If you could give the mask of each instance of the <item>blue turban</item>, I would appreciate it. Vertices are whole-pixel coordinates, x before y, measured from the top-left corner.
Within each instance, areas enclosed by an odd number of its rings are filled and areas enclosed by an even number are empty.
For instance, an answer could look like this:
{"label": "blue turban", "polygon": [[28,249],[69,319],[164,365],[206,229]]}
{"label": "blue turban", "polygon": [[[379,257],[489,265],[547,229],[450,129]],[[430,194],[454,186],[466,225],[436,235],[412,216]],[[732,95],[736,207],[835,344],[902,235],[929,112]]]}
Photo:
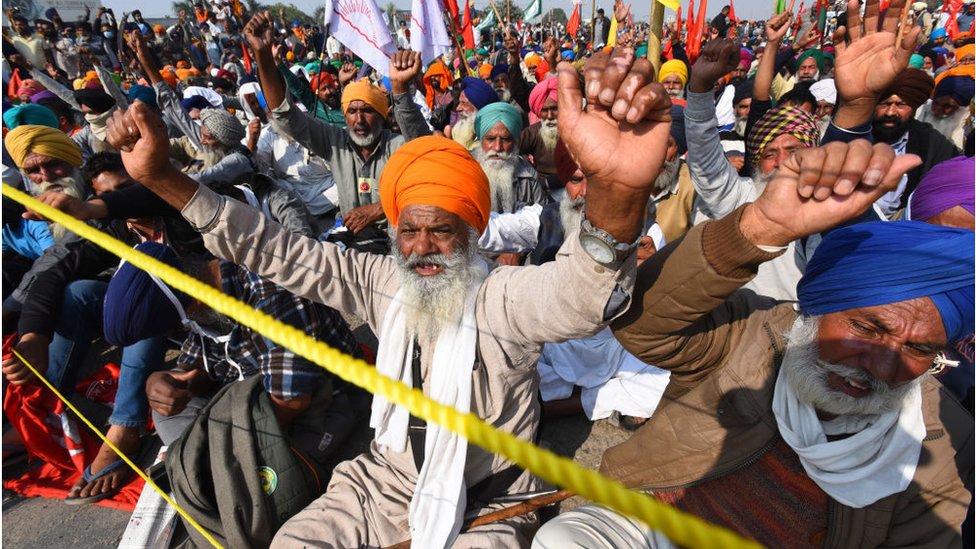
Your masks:
{"label": "blue turban", "polygon": [[947,38],[947,32],[945,28],[937,28],[930,33],[930,40],[934,40],[940,38]]}
{"label": "blue turban", "polygon": [[133,84],[129,90],[128,95],[131,102],[138,100],[153,107],[158,107],[156,95],[155,91],[151,88],[143,85]]}
{"label": "blue turban", "polygon": [[44,106],[36,104],[24,104],[9,109],[4,112],[2,116],[4,124],[11,130],[21,125],[34,125],[47,126],[56,129],[60,129],[59,120],[53,111]]}
{"label": "blue turban", "polygon": [[477,139],[482,139],[487,132],[499,122],[503,123],[505,127],[509,130],[513,138],[517,140],[523,128],[522,115],[520,111],[511,104],[499,101],[499,102],[492,103],[479,110],[475,118],[474,127]]}
{"label": "blue turban", "polygon": [[938,309],[950,344],[974,332],[974,306],[974,263],[976,259],[976,233],[968,230],[939,226],[913,221],[859,223],[830,232],[816,249],[797,288],[801,313],[819,315],[862,307],[890,304],[928,296]]}
{"label": "blue turban", "polygon": [[[103,316],[103,333],[106,341],[113,345],[126,346],[148,338],[161,335],[180,325],[181,317],[175,306],[148,273],[128,263],[123,263],[109,282],[104,301]],[[145,242],[134,248],[178,269],[182,267],[181,262],[173,250],[165,245],[153,242]],[[176,290],[171,290],[183,307],[193,301],[189,296]]]}
{"label": "blue turban", "polygon": [[474,77],[467,77],[461,80],[461,90],[476,109],[481,109],[490,104],[499,101],[497,94],[493,88],[482,80]]}
{"label": "blue turban", "polygon": [[935,98],[946,96],[950,97],[959,105],[963,107],[968,106],[973,99],[976,92],[973,78],[959,75],[943,78],[935,88],[933,96]]}
{"label": "blue turban", "polygon": [[194,109],[201,109],[211,108],[212,106],[207,99],[200,95],[196,95],[182,100],[181,105],[184,110],[188,112]]}
{"label": "blue turban", "polygon": [[561,56],[563,60],[568,61],[573,61],[574,59],[574,53],[571,49],[566,49],[561,52]]}
{"label": "blue turban", "polygon": [[492,82],[497,77],[503,74],[507,74],[509,70],[509,65],[505,64],[498,64],[493,66],[492,70],[490,72],[489,78]]}

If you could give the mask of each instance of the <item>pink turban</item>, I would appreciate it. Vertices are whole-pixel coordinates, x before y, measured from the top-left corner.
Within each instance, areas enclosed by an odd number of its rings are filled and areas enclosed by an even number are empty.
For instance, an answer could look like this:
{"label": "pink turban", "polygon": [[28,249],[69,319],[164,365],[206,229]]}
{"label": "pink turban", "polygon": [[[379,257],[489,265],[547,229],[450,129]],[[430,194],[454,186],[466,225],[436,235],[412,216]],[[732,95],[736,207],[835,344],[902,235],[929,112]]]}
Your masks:
{"label": "pink turban", "polygon": [[557,101],[557,88],[558,78],[554,76],[542,81],[535,86],[530,94],[529,99],[530,114],[529,119],[530,123],[534,123],[539,121],[543,105],[547,99],[551,98],[553,101]]}

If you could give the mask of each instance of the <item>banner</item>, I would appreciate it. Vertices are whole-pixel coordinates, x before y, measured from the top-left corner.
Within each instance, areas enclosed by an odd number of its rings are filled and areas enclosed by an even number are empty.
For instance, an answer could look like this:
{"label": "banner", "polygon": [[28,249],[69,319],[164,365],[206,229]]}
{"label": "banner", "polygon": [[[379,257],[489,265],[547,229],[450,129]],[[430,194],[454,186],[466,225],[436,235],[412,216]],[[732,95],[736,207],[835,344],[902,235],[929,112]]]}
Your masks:
{"label": "banner", "polygon": [[532,0],[528,6],[525,10],[523,14],[523,20],[528,21],[535,18],[540,16],[542,13],[542,0]]}
{"label": "banner", "polygon": [[387,76],[389,72],[390,56],[397,52],[397,47],[384,20],[383,15],[373,0],[326,0],[325,8],[324,25],[341,43],[382,75]]}
{"label": "banner", "polygon": [[442,15],[443,9],[438,0],[413,0],[411,10],[410,35],[410,46],[412,50],[422,53],[422,62],[426,65],[451,49],[451,41],[444,23]]}

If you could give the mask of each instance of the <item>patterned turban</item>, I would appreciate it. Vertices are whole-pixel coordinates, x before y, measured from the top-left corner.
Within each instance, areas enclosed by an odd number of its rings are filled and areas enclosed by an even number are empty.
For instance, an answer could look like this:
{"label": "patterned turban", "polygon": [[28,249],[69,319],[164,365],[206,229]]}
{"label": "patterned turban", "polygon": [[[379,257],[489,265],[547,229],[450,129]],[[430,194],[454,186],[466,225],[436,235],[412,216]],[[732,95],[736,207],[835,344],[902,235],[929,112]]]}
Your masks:
{"label": "patterned turban", "polygon": [[747,139],[747,151],[752,158],[753,166],[757,165],[763,151],[767,145],[781,135],[788,134],[794,136],[807,147],[815,147],[819,140],[819,130],[813,118],[804,111],[790,106],[781,106],[767,112],[753,127]]}
{"label": "patterned turban", "polygon": [[225,110],[214,108],[208,108],[200,111],[199,117],[203,127],[207,128],[219,142],[226,146],[230,147],[240,144],[246,135],[246,131],[243,125],[237,117]]}

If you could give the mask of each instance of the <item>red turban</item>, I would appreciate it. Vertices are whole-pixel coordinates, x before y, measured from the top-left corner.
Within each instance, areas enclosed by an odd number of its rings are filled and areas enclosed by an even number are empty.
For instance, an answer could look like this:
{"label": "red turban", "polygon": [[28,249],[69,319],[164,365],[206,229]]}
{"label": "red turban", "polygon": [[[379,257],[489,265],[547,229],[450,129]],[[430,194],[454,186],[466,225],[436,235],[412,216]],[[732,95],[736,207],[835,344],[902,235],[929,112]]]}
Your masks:
{"label": "red turban", "polygon": [[459,216],[481,234],[487,225],[491,208],[491,200],[488,180],[480,166],[464,147],[450,139],[432,136],[427,136],[412,140],[398,148],[388,160],[379,180],[379,189],[383,210],[389,221],[394,227],[398,224],[400,212],[407,206],[418,204],[435,206]]}
{"label": "red turban", "polygon": [[557,102],[558,90],[557,86],[558,82],[558,77],[550,77],[537,84],[531,91],[528,101],[531,113],[535,119],[530,119],[531,124],[539,119],[544,104],[547,99],[551,99]]}

